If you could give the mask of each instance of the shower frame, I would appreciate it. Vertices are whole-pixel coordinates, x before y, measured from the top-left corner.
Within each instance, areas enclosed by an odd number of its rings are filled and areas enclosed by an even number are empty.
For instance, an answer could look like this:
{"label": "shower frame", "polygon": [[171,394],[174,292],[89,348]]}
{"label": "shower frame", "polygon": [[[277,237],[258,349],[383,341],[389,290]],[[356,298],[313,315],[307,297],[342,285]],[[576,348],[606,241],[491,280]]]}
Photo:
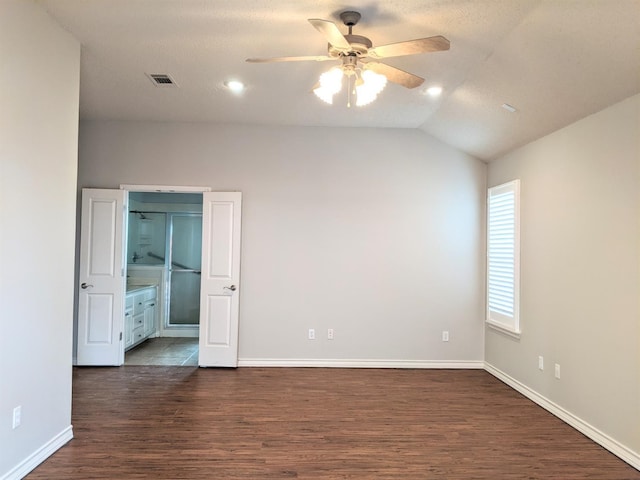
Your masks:
{"label": "shower frame", "polygon": [[[166,295],[166,312],[163,328],[167,330],[190,328],[197,328],[199,325],[199,309],[200,279],[197,283],[198,287],[197,291],[198,301],[196,302],[198,323],[171,323],[171,304],[173,296],[173,290],[172,279],[174,272],[182,274],[191,273],[200,276],[201,272],[201,265],[196,268],[192,268],[179,262],[175,262],[173,258],[174,252],[174,218],[181,217],[200,218],[200,226],[202,222],[202,213],[164,212],[166,215],[166,228],[165,255],[166,283],[165,287]],[[202,249],[201,244],[199,250],[201,259]]]}

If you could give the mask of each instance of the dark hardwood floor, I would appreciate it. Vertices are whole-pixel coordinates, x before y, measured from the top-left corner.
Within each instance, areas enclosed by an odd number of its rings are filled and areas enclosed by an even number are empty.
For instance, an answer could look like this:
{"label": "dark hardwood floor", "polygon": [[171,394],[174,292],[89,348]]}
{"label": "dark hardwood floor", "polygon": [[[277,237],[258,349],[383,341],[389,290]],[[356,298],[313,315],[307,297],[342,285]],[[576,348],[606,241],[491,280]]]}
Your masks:
{"label": "dark hardwood floor", "polygon": [[118,368],[75,368],[73,376],[73,425],[75,438],[29,475],[28,479],[471,479],[640,479],[639,472],[487,373],[479,370],[410,370],[277,368],[203,369],[192,367],[127,366]]}

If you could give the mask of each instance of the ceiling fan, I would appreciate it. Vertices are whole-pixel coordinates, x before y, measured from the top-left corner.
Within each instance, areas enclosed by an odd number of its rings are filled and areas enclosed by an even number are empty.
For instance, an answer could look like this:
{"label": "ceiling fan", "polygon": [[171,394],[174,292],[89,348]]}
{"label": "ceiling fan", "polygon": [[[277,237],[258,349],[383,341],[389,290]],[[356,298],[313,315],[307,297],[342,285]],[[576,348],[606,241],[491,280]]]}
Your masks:
{"label": "ceiling fan", "polygon": [[367,37],[352,34],[352,29],[361,18],[361,13],[354,11],[345,11],[340,14],[340,18],[350,31],[344,36],[335,24],[329,20],[313,19],[308,20],[328,41],[328,54],[323,56],[298,56],[266,58],[248,58],[247,62],[258,63],[304,61],[321,61],[340,60],[342,64],[321,75],[319,83],[313,88],[314,93],[328,103],[332,103],[333,95],[341,89],[343,75],[353,82],[355,89],[349,88],[349,95],[354,90],[357,96],[357,106],[372,102],[384,87],[387,80],[408,88],[418,87],[424,82],[424,78],[378,61],[385,58],[448,50],[450,46],[449,40],[442,36],[434,36],[373,47],[372,41]]}

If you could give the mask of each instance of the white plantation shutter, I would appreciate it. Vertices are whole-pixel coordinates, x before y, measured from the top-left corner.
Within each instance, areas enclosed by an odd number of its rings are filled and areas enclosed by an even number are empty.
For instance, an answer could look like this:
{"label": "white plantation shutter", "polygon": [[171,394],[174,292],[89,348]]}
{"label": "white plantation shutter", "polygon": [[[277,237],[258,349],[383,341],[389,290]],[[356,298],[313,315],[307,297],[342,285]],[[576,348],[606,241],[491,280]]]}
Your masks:
{"label": "white plantation shutter", "polygon": [[519,334],[519,179],[508,183],[488,189],[487,244],[487,322],[492,325]]}

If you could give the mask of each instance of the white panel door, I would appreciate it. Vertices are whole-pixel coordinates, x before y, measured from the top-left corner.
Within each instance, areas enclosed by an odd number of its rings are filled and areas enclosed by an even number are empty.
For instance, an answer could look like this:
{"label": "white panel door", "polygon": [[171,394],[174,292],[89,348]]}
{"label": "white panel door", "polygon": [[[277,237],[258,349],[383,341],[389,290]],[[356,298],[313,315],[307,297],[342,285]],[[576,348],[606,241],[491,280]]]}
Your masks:
{"label": "white panel door", "polygon": [[83,189],[82,196],[81,234],[77,342],[77,365],[122,365],[124,358],[124,352],[121,332],[123,331],[125,283],[124,270],[124,243],[125,235],[124,212],[127,192],[123,190]]}
{"label": "white panel door", "polygon": [[200,313],[199,366],[237,367],[238,359],[238,340],[240,253],[241,217],[241,192],[204,192],[203,197],[203,207],[202,224],[203,228],[202,251]]}

